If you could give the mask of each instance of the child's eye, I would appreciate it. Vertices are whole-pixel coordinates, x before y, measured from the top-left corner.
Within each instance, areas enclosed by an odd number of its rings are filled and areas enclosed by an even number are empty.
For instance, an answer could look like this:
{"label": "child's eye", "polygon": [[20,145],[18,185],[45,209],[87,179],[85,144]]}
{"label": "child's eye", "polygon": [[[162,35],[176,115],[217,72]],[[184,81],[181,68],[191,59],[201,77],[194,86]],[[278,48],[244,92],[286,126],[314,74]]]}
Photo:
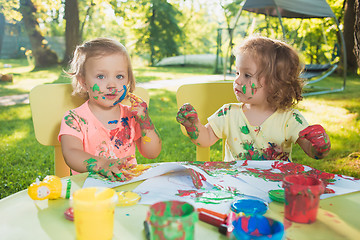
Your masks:
{"label": "child's eye", "polygon": [[119,79],[123,79],[125,77],[122,75],[117,75],[116,78]]}
{"label": "child's eye", "polygon": [[247,78],[251,78],[251,74],[247,74],[246,72],[245,77]]}
{"label": "child's eye", "polygon": [[96,78],[100,79],[104,79],[106,77],[104,75],[100,74],[96,76],[98,77]]}
{"label": "child's eye", "polygon": [[239,76],[240,74],[240,72],[236,71],[236,75]]}

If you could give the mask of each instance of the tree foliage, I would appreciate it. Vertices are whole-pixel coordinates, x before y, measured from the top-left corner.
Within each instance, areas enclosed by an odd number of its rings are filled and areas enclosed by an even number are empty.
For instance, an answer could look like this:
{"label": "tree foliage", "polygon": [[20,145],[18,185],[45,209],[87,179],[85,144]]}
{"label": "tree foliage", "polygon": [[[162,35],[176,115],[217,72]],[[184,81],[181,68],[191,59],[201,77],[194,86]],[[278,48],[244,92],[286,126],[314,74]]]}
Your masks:
{"label": "tree foliage", "polygon": [[[78,40],[72,42],[79,42],[101,36],[114,37],[124,44],[132,55],[143,57],[153,64],[165,57],[186,54],[193,54],[216,53],[216,40],[218,28],[224,29],[223,33],[237,22],[237,27],[234,32],[229,31],[223,35],[223,45],[227,48],[229,44],[225,44],[225,40],[230,43],[230,48],[234,44],[240,43],[244,36],[254,32],[262,35],[282,39],[282,32],[277,18],[259,16],[243,11],[240,19],[237,19],[242,0],[214,0],[210,1],[202,0],[32,0],[36,10],[33,14],[39,25],[38,32],[43,36],[65,36],[66,30],[65,2],[70,1],[78,3],[78,13],[71,13],[79,16],[79,26],[74,27],[79,30],[79,37],[70,37]],[[286,39],[302,53],[305,63],[326,63],[332,60],[334,46],[339,40],[335,23],[332,19],[313,19],[309,20],[289,19],[283,19],[283,23],[286,30]],[[0,0],[0,21],[2,15],[9,21],[20,21],[22,17],[19,11],[20,0]],[[342,29],[348,29],[349,24],[345,19],[345,2],[351,4],[352,0],[327,0],[332,9],[339,20]],[[222,12],[222,16],[214,15],[215,3]],[[67,47],[67,56],[73,51],[73,43],[71,47]],[[255,18],[256,24],[252,24]],[[350,36],[345,36],[346,40]],[[223,49],[224,53],[228,49]]]}
{"label": "tree foliage", "polygon": [[131,26],[132,31],[136,39],[135,45],[136,47],[136,53],[141,54],[149,54],[151,65],[153,65],[159,60],[165,57],[174,56],[179,53],[179,39],[181,38],[182,32],[180,28],[179,28],[177,16],[182,14],[175,5],[171,4],[165,0],[143,0],[141,1],[131,0],[119,3],[119,1],[113,0],[111,3],[116,13],[124,19],[124,25],[129,27]]}
{"label": "tree foliage", "polygon": [[23,21],[32,47],[32,53],[35,60],[35,68],[47,67],[53,65],[58,64],[58,58],[56,53],[50,49],[45,39],[41,33],[40,29],[39,24],[35,16],[36,9],[31,0],[20,0],[20,11],[23,17]]}
{"label": "tree foliage", "polygon": [[0,14],[3,14],[5,18],[8,22],[13,23],[22,19],[22,16],[19,10],[20,4],[19,0],[0,0]]}

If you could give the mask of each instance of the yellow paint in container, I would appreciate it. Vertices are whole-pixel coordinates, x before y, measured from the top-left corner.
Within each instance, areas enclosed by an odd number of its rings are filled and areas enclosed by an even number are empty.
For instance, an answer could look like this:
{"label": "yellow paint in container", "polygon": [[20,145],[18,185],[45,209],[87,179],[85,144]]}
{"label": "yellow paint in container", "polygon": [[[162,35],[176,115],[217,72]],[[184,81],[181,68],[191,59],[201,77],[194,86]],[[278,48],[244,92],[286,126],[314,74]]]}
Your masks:
{"label": "yellow paint in container", "polygon": [[137,203],[140,199],[141,198],[137,193],[129,191],[120,191],[122,192],[117,192],[118,196],[118,201],[117,206],[121,206],[122,207],[127,206],[131,206],[137,204]]}
{"label": "yellow paint in container", "polygon": [[73,195],[74,220],[76,231],[76,237],[80,240],[84,239],[88,240],[105,239],[112,239],[113,235],[114,215],[115,206],[117,202],[118,196],[115,191],[115,190],[108,188],[91,187],[77,190]]}

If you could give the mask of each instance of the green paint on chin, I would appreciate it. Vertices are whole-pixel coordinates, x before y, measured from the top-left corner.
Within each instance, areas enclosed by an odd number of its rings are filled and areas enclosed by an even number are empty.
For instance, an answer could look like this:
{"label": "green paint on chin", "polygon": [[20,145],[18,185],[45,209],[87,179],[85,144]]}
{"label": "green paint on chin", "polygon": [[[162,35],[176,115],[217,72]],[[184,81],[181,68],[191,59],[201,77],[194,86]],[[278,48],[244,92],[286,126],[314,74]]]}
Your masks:
{"label": "green paint on chin", "polygon": [[96,96],[92,98],[96,99],[94,100],[98,100],[98,96]]}

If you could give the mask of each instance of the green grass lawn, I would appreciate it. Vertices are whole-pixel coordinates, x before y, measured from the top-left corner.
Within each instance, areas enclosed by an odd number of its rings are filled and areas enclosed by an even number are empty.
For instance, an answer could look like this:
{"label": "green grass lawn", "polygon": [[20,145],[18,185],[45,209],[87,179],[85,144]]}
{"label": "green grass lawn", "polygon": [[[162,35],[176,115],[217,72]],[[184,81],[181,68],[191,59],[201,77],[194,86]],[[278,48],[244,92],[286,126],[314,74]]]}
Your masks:
{"label": "green grass lawn", "polygon": [[[306,156],[299,147],[295,146],[293,153],[293,160],[312,167],[329,172],[352,176],[360,178],[360,80],[358,76],[349,76],[345,92],[307,97],[300,103],[299,108],[311,124],[320,123],[325,127],[331,139],[332,149],[328,157],[321,160],[315,160]],[[42,178],[54,173],[52,147],[42,146],[35,139],[31,116],[30,105],[17,105],[15,106],[0,106],[0,199],[19,191],[25,189],[38,177]],[[163,144],[162,151],[158,158],[151,160],[146,159],[137,153],[137,158],[139,163],[174,161],[190,161],[195,160],[195,147],[186,136],[181,133],[179,125],[175,119],[177,110],[175,92],[164,89],[149,89],[151,98],[150,107],[150,114],[162,138]],[[0,96],[23,93],[28,92],[34,85],[55,82],[70,82],[62,73],[62,67],[57,67],[35,71],[28,66],[26,61],[16,60],[11,60],[13,68],[1,68],[5,60],[0,60],[0,72],[14,73],[14,83],[0,83]],[[143,82],[154,80],[181,78],[198,74],[212,74],[212,69],[186,68],[159,68],[141,67],[134,70],[138,82]],[[220,142],[212,147],[211,156],[212,161],[221,161],[221,146]],[[331,77],[328,82],[333,83],[342,81],[340,77]]]}

